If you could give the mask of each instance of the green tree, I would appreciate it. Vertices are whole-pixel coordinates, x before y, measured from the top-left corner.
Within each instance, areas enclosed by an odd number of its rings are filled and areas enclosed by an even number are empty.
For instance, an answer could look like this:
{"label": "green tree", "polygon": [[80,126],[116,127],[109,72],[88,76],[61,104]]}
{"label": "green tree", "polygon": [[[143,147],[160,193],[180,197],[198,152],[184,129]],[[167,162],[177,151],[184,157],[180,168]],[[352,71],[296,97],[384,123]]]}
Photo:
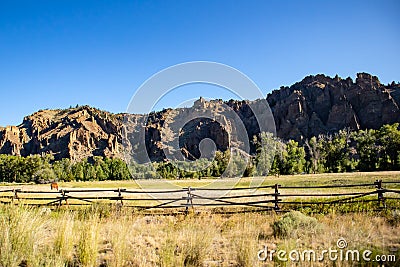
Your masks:
{"label": "green tree", "polygon": [[399,122],[391,125],[384,125],[379,129],[378,134],[379,141],[382,146],[382,167],[387,170],[392,170],[399,169],[400,166],[399,163],[400,139]]}
{"label": "green tree", "polygon": [[229,150],[224,151],[226,152],[216,151],[216,152],[214,161],[216,162],[214,175],[215,177],[219,177],[223,175],[224,174],[229,162],[231,154]]}
{"label": "green tree", "polygon": [[351,170],[353,165],[350,159],[349,155],[349,151],[350,133],[344,130],[342,130],[333,136],[330,136],[320,139],[320,144],[322,149],[323,159],[324,164],[325,168],[328,172],[341,172]]}
{"label": "green tree", "polygon": [[369,130],[361,130],[357,132],[353,133],[353,138],[356,143],[356,151],[359,158],[359,162],[358,166],[359,170],[364,171],[374,171],[378,169],[380,160],[381,148],[377,143],[377,135],[376,130],[371,129]]}
{"label": "green tree", "polygon": [[304,166],[306,161],[305,158],[305,151],[303,147],[299,147],[298,143],[293,140],[291,140],[287,142],[283,155],[284,160],[283,169],[283,173],[288,174],[294,174],[303,172]]}
{"label": "green tree", "polygon": [[[315,136],[305,142],[305,145],[307,149],[309,161],[309,168],[308,173],[320,173],[324,172],[323,157],[323,149],[321,145],[322,143]],[[319,137],[321,138],[319,139],[323,138],[325,137]]]}
{"label": "green tree", "polygon": [[276,147],[274,159],[272,164],[270,174],[279,176],[280,174],[284,174],[284,170],[285,158],[284,159],[286,146],[283,142],[279,141],[276,143]]}
{"label": "green tree", "polygon": [[50,182],[55,181],[57,177],[52,168],[44,168],[39,170],[34,174],[33,178],[36,183],[46,183]]}
{"label": "green tree", "polygon": [[257,171],[257,175],[263,176],[269,174],[273,162],[275,157],[276,147],[279,141],[276,137],[274,137],[272,133],[266,132],[261,132],[258,139],[256,136],[253,139],[253,141],[256,145],[257,156],[256,159],[257,165],[256,169]]}

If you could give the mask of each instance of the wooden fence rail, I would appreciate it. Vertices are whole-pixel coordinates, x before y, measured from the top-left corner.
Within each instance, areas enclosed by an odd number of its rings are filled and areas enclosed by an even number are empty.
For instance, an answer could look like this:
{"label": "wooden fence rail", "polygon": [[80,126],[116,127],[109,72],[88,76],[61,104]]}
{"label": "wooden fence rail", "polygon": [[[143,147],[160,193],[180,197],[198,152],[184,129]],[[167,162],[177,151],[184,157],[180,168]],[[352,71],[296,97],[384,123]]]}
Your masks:
{"label": "wooden fence rail", "polygon": [[[280,211],[284,205],[288,209],[298,206],[326,205],[362,202],[377,202],[376,209],[387,209],[386,199],[400,201],[400,190],[387,187],[395,185],[400,186],[400,181],[383,182],[382,180],[377,180],[373,183],[338,185],[300,186],[284,186],[277,184],[265,186],[241,188],[186,188],[170,190],[131,190],[122,188],[114,189],[61,189],[57,191],[33,191],[17,189],[10,189],[0,190],[0,202],[5,203],[24,203],[29,205],[48,206],[77,205],[90,205],[94,203],[103,202],[142,209],[152,209],[161,208],[165,209],[176,208],[183,208],[184,213],[196,207],[215,207],[238,206],[250,207],[259,209]],[[369,190],[361,192],[311,192],[317,189],[344,189],[353,188]],[[218,192],[225,192],[223,195],[214,195]],[[308,190],[304,193],[299,193],[298,190]]]}

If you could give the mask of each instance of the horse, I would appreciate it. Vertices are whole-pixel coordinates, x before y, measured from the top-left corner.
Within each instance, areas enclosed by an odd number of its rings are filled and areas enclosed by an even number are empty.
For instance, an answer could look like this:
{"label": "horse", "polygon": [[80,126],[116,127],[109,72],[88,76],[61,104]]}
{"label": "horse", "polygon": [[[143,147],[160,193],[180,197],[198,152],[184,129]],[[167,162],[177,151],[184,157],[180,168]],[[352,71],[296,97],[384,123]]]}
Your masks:
{"label": "horse", "polygon": [[55,189],[58,190],[58,184],[56,182],[52,182],[51,185],[51,190]]}

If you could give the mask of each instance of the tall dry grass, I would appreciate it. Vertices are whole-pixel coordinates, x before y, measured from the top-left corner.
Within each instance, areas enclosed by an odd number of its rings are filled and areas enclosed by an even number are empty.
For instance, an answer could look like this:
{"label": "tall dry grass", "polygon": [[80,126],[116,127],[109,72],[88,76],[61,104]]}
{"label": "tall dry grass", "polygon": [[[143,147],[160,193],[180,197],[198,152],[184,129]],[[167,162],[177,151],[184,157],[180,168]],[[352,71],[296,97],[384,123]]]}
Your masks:
{"label": "tall dry grass", "polygon": [[166,238],[163,240],[159,254],[159,264],[162,266],[203,266],[203,264],[207,259],[208,255],[210,255],[213,242],[218,233],[217,229],[213,223],[209,216],[191,214],[187,217],[181,217],[169,223],[169,226],[165,228]]}
{"label": "tall dry grass", "polygon": [[76,241],[76,237],[74,233],[75,219],[73,214],[69,213],[64,213],[60,215],[61,216],[53,221],[57,224],[56,230],[55,228],[53,239],[54,237],[54,244],[53,249],[54,257],[56,257],[62,262],[64,261],[69,262],[73,262],[74,253],[74,245]]}
{"label": "tall dry grass", "polygon": [[48,241],[47,237],[50,224],[46,217],[41,215],[41,214],[38,210],[27,207],[3,206],[0,212],[1,216],[0,217],[0,265],[13,267],[21,264],[28,264],[34,266],[40,266],[42,257],[46,251],[45,249]]}
{"label": "tall dry grass", "polygon": [[[375,254],[389,253],[391,249],[400,249],[399,223],[392,218],[388,220],[384,215],[363,213],[315,215],[310,219],[313,223],[311,227],[303,227],[304,223],[290,223],[288,228],[283,214],[265,213],[253,213],[226,215],[207,212],[197,214],[169,216],[134,214],[129,210],[116,210],[100,207],[77,211],[61,210],[53,211],[49,214],[38,208],[19,206],[1,205],[0,210],[0,266],[6,267],[23,266],[129,266],[272,266],[278,262],[260,262],[257,258],[258,251],[266,245],[271,249],[314,249],[319,251],[325,248],[334,247],[338,238],[345,238],[350,248],[371,249]],[[292,234],[277,235],[273,225],[279,225]],[[333,264],[327,261],[311,263],[312,266],[328,266]],[[353,266],[352,262],[341,262],[336,266]],[[299,218],[309,220],[300,216],[292,216],[291,220],[295,221]],[[299,267],[305,263],[294,263]],[[287,266],[291,263],[277,263]]]}

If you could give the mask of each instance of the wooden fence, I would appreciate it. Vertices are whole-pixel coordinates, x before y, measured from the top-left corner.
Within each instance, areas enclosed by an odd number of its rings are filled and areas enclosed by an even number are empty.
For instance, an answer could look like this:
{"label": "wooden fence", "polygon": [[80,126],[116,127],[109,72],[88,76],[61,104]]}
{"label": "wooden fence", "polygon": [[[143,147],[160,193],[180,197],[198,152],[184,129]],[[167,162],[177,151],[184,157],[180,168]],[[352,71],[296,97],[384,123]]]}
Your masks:
{"label": "wooden fence", "polygon": [[107,203],[147,210],[152,209],[181,209],[186,212],[197,207],[230,207],[234,206],[249,207],[258,210],[273,210],[277,211],[288,210],[297,207],[304,207],[316,205],[326,205],[368,202],[376,202],[376,209],[392,208],[387,206],[387,199],[398,201],[400,207],[400,181],[383,182],[382,180],[377,180],[373,183],[338,185],[298,186],[282,186],[278,184],[264,186],[241,188],[195,188],[191,187],[173,190],[133,190],[120,188],[116,189],[61,189],[57,191],[28,191],[20,189],[10,189],[0,190],[0,203],[35,205],[39,206],[88,205],[95,203]]}

